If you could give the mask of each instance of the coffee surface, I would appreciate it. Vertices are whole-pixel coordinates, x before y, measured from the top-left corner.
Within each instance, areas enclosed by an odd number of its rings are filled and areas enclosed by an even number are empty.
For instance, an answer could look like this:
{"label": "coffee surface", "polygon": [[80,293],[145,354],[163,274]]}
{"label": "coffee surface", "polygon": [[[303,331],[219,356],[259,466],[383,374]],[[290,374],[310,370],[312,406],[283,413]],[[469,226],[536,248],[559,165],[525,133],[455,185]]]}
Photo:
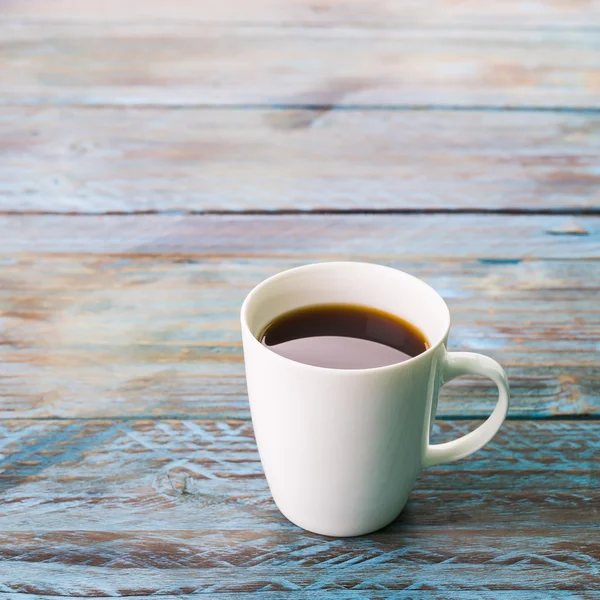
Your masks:
{"label": "coffee surface", "polygon": [[361,369],[385,366],[403,362],[424,352],[429,346],[427,339],[416,327],[397,316],[370,307],[348,304],[322,304],[304,307],[283,314],[272,321],[263,331],[259,337],[261,343],[281,356],[309,365],[340,369]]}

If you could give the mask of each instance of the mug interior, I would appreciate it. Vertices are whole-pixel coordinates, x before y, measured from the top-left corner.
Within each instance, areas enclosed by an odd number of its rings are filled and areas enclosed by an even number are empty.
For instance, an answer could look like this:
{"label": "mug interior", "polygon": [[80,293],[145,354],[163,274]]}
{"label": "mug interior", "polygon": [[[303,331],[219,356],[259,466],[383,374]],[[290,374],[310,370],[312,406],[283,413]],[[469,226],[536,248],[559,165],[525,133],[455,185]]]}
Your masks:
{"label": "mug interior", "polygon": [[315,304],[336,303],[358,304],[379,309],[403,318],[415,326],[424,334],[431,348],[437,346],[446,336],[450,323],[449,311],[444,301],[434,289],[414,276],[392,268],[374,264],[353,262],[331,262],[309,265],[288,270],[271,277],[260,284],[247,296],[242,308],[242,324],[247,326],[254,337],[258,339],[265,327],[281,314],[299,308]]}

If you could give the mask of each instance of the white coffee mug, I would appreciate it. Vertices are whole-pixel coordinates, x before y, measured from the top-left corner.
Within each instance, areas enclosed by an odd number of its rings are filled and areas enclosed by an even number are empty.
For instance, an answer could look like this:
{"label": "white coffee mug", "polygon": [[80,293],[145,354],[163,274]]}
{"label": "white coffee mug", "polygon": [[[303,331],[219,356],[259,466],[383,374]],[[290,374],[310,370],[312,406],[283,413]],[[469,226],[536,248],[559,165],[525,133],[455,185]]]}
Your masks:
{"label": "white coffee mug", "polygon": [[[446,351],[451,316],[445,302],[429,285],[406,273],[380,265],[352,262],[330,262],[294,268],[267,279],[250,292],[242,306],[241,317],[245,365],[252,420],[262,464],[275,504],[289,520],[308,531],[331,536],[353,536],[372,532],[392,522],[401,512],[417,477],[423,468],[467,457],[490,441],[503,423],[509,407],[509,386],[504,370],[496,361],[480,354]],[[431,345],[425,352],[402,363],[376,368],[349,370],[311,366],[282,357],[260,343],[258,336],[275,317],[296,308],[323,303],[350,303],[377,308],[404,318],[423,332]],[[488,376],[498,387],[500,397],[490,417],[473,431],[456,440],[434,445],[429,444],[429,436],[436,411],[440,387],[455,377],[472,373]]]}

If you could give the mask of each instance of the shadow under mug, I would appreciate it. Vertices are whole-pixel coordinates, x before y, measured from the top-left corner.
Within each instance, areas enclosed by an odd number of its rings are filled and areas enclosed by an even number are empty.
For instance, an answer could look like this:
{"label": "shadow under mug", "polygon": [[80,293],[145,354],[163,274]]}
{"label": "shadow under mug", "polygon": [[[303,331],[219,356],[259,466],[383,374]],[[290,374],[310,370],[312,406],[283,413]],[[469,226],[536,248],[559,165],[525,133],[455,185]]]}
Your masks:
{"label": "shadow under mug", "polygon": [[[489,442],[503,423],[509,407],[509,385],[503,368],[489,357],[469,352],[446,352],[450,320],[449,309],[434,288],[406,273],[384,266],[354,262],[318,263],[289,270],[265,280],[250,292],[242,306],[241,321],[246,375],[252,420],[262,464],[274,500],[281,512],[292,522],[308,531],[331,536],[353,536],[372,532],[392,522],[401,512],[415,481],[423,468],[464,458]],[[420,329],[428,339],[431,348],[405,362],[377,368],[349,370],[311,366],[282,357],[260,343],[257,338],[265,326],[282,313],[305,306],[326,303],[351,303],[373,307],[402,317]],[[442,384],[463,374],[478,374],[490,378],[498,387],[499,399],[490,417],[475,430],[453,441],[433,445],[428,442]]]}

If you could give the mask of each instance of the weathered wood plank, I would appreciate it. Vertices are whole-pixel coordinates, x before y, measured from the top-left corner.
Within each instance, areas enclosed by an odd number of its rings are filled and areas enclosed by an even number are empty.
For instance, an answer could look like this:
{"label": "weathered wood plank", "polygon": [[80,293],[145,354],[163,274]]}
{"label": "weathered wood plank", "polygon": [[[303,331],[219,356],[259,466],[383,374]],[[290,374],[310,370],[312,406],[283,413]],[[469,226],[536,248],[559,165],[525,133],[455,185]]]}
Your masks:
{"label": "weathered wood plank", "polygon": [[174,23],[153,21],[136,24],[4,24],[0,44],[0,70],[2,77],[0,99],[3,103],[114,105],[234,105],[282,103],[336,105],[449,105],[488,106],[597,107],[600,94],[600,37],[595,29],[561,30],[438,29],[320,28],[262,26],[242,27]]}
{"label": "weathered wood plank", "polygon": [[0,139],[4,150],[0,173],[0,211],[102,212],[312,209],[498,209],[600,210],[600,172],[597,166],[600,143],[600,116],[595,114],[502,112],[396,111],[251,110],[193,110],[6,107],[0,113]]}
{"label": "weathered wood plank", "polygon": [[23,2],[16,0],[3,0],[0,19],[25,21],[88,22],[94,23],[112,21],[138,23],[143,20],[177,20],[207,23],[223,22],[243,24],[310,25],[401,26],[413,25],[430,26],[449,26],[540,27],[564,28],[594,26],[600,18],[600,3],[596,0],[572,2],[568,0],[543,0],[533,3],[526,3],[519,0],[489,0],[483,4],[474,0],[461,1],[435,0],[425,3],[414,0],[372,0],[368,3],[361,0],[321,0],[317,3],[311,0],[259,0],[249,3],[238,0],[221,0],[210,4],[189,0],[130,0],[125,4],[116,0],[106,0],[101,3],[92,0],[73,2],[69,0],[30,0]]}
{"label": "weathered wood plank", "polygon": [[[17,421],[1,423],[3,449],[0,554],[5,558],[0,570],[1,590],[48,594],[114,595],[160,593],[218,592],[317,589],[398,590],[428,584],[435,590],[577,589],[600,590],[598,539],[600,442],[598,421],[507,422],[490,445],[466,461],[429,470],[420,479],[400,520],[375,535],[353,539],[330,539],[300,531],[278,514],[270,498],[248,422]],[[475,426],[469,422],[446,422],[436,427],[435,440],[452,438]],[[513,528],[505,528],[508,513]]]}
{"label": "weathered wood plank", "polygon": [[[522,216],[462,214],[338,215],[313,214],[256,216],[239,215],[130,215],[126,216],[0,215],[0,254],[28,254],[155,255],[162,254],[179,255],[184,264],[191,264],[198,259],[235,259],[245,264],[245,259],[269,258],[276,270],[280,266],[277,261],[290,258],[302,262],[323,260],[420,261],[466,258],[499,265],[530,259],[581,259],[600,258],[600,217]],[[8,255],[4,260],[9,264],[12,258]]]}
{"label": "weathered wood plank", "polygon": [[[219,418],[249,418],[238,327],[238,311],[245,294],[261,279],[300,262],[288,259],[221,260],[172,257],[13,257],[4,262],[0,279],[0,344],[2,416],[68,417],[163,416]],[[438,289],[447,300],[454,320],[449,349],[470,349],[492,355],[507,368],[512,385],[512,415],[531,418],[572,414],[600,415],[600,373],[597,368],[600,319],[598,308],[598,261],[533,261],[500,263],[475,261],[412,262],[392,259],[385,262],[418,275]],[[439,410],[442,416],[484,416],[496,402],[496,388],[486,380],[465,378],[447,387]]]}
{"label": "weathered wood plank", "polygon": [[[443,592],[419,589],[418,594],[419,600],[496,600],[500,599],[521,600],[540,600],[540,591],[520,590],[470,591],[447,591]],[[304,589],[300,591],[281,591],[259,590],[256,595],[272,600],[320,600],[323,596],[323,590],[313,591]],[[597,600],[596,592],[577,591],[575,596],[573,591],[565,590],[544,590],[544,600],[573,600],[574,596],[579,600]],[[350,600],[369,598],[373,598],[373,590],[343,590],[327,589],[327,598]],[[384,600],[390,598],[402,600],[415,600],[415,590],[397,590],[389,591],[377,590],[376,598]],[[56,596],[20,593],[4,593],[3,600],[55,600]],[[210,597],[219,600],[232,600],[238,594],[210,592]],[[160,600],[178,600],[182,599],[182,594],[174,595],[160,593]],[[127,595],[127,600],[147,600],[148,596],[137,596]],[[60,595],[61,600],[75,600],[83,596]],[[107,596],[97,596],[86,594],[85,598],[98,600]],[[249,597],[252,592],[244,592]],[[184,597],[197,594],[185,594]]]}
{"label": "weathered wood plank", "polygon": [[[167,358],[150,360],[147,365],[125,363],[117,370],[107,365],[109,350],[122,361],[125,353],[121,347],[103,348],[103,354],[98,348],[87,346],[85,350],[96,363],[78,367],[64,359],[62,367],[33,364],[14,363],[17,353],[5,349],[0,354],[5,362],[6,369],[0,378],[2,407],[0,411],[0,418],[28,417],[109,417],[156,418],[163,417],[220,419],[225,418],[250,419],[240,354],[236,363],[212,362],[206,366],[193,362],[178,362]],[[597,367],[578,367],[567,364],[547,367],[510,365],[503,361],[511,382],[512,403],[509,418],[540,418],[576,415],[600,416],[599,377]],[[497,392],[486,380],[465,378],[446,386],[442,393],[438,414],[442,418],[469,416],[482,418],[490,414],[497,399]],[[497,351],[484,349],[485,353],[492,355],[502,361],[505,357]],[[463,348],[452,342],[451,349]],[[59,358],[53,356],[52,363],[58,362]],[[42,357],[41,350],[34,358]],[[464,348],[469,349],[468,340]]]}
{"label": "weathered wood plank", "polygon": [[[545,593],[548,588],[576,591],[583,589],[590,591],[599,589],[596,577],[577,565],[573,569],[567,561],[563,569],[553,566],[555,559],[551,558],[539,565],[537,553],[513,552],[515,559],[521,562],[508,568],[506,563],[497,564],[493,562],[474,565],[440,564],[402,564],[400,568],[392,569],[387,565],[365,565],[364,571],[358,568],[335,569],[331,567],[300,569],[283,566],[242,569],[235,567],[225,567],[210,569],[156,569],[132,568],[115,570],[95,567],[76,567],[43,563],[30,565],[7,562],[5,581],[7,590],[23,589],[43,594],[54,594],[54,589],[71,595],[75,589],[83,596],[100,594],[105,597],[128,597],[133,594],[150,594],[207,595],[212,597],[213,593],[246,594],[254,592],[260,596],[266,591],[297,591],[306,589],[314,593],[306,598],[319,598],[331,590],[351,590],[344,598],[355,598],[354,590],[362,591],[358,597],[380,597],[379,591],[413,590],[409,596],[403,594],[400,598],[415,598],[415,590],[434,587],[437,591],[446,589],[481,590],[489,594],[490,590],[535,590]],[[504,555],[510,560],[510,553],[506,547]],[[459,538],[456,543],[467,543]],[[443,598],[452,598],[444,593]]]}
{"label": "weathered wood plank", "polygon": [[[547,235],[565,220],[558,217],[389,216],[315,217],[284,217],[4,217],[0,238],[0,314],[1,412],[3,417],[161,417],[248,418],[237,313],[245,295],[255,284],[275,272],[310,261],[343,258],[382,262],[411,272],[432,284],[447,299],[454,319],[449,348],[477,350],[495,357],[508,369],[513,388],[512,415],[529,418],[566,415],[600,415],[600,374],[596,368],[600,328],[598,308],[598,260],[571,260],[598,255],[598,218],[579,219],[590,235]],[[495,403],[496,392],[487,381],[465,378],[446,388],[439,415],[482,417]],[[569,260],[524,260],[510,257],[532,255],[551,257],[568,256]]]}
{"label": "weathered wood plank", "polygon": [[[65,518],[63,530],[76,529],[107,531],[188,529],[206,508],[210,514],[210,522],[195,522],[211,530],[242,528],[237,517],[249,525],[255,517],[243,511],[267,511],[251,528],[295,529],[282,518],[277,518],[258,460],[251,423],[247,421],[154,420],[0,420],[2,458],[0,480],[3,501],[0,518],[3,531],[28,531],[28,525],[40,532],[53,530],[58,518]],[[600,431],[596,420],[507,421],[489,446],[460,463],[427,469],[418,482],[403,518],[396,524],[399,528],[450,525],[460,528],[480,527],[476,515],[488,514],[490,523],[502,528],[501,515],[514,499],[521,496],[523,513],[512,517],[526,529],[544,521],[548,527],[567,528],[596,522],[600,506],[594,501],[599,492]],[[433,442],[439,442],[457,438],[475,427],[475,421],[441,421],[434,425]],[[458,515],[438,510],[444,502],[459,502],[472,509]],[[560,510],[580,510],[583,505],[588,507],[572,522],[560,517]],[[156,519],[156,512],[172,513],[178,521]],[[102,511],[114,509],[114,520],[102,522]],[[544,515],[531,516],[536,507],[543,507]],[[49,503],[35,504],[50,492]],[[237,514],[227,526],[227,514]],[[146,505],[147,515],[138,513]]]}
{"label": "weathered wood plank", "polygon": [[[1,353],[4,369],[0,377],[1,419],[24,416],[42,418],[53,417],[68,418],[74,416],[83,418],[104,417],[158,418],[162,417],[219,419],[228,418],[250,419],[240,349],[234,362],[216,362],[214,358],[206,366],[199,362],[171,360],[167,355],[149,360],[146,364],[128,362],[128,352],[121,347],[95,347],[89,344],[84,350],[91,355],[87,366],[71,359],[83,347],[62,349],[62,356],[56,356],[52,350],[46,350],[51,355],[50,364],[14,362],[24,355],[13,348],[4,349]],[[547,366],[507,364],[505,355],[494,350],[481,349],[502,361],[510,377],[512,400],[509,418],[541,418],[576,415],[600,416],[600,380],[597,367],[579,367],[572,364]],[[446,386],[442,392],[438,413],[441,418],[465,417],[482,418],[490,414],[497,399],[497,391],[487,380],[463,378]],[[121,361],[119,368],[111,366],[109,351]],[[33,360],[43,360],[43,350],[30,354]],[[451,349],[463,348],[452,340]],[[463,349],[471,348],[467,339]]]}
{"label": "weathered wood plank", "polygon": [[[231,530],[272,531],[276,534],[298,530],[280,516],[271,500],[256,451],[251,424],[245,421],[2,421],[2,503],[0,518],[3,532],[51,532],[55,530],[125,531],[180,530],[209,531]],[[504,530],[507,506],[520,506],[511,517],[523,532],[541,526],[563,530],[598,526],[600,439],[597,421],[507,421],[490,446],[462,462],[427,470],[418,482],[403,517],[385,531],[394,532],[432,528],[476,529],[484,526]],[[468,421],[447,421],[435,425],[434,441],[458,438],[476,425]]]}
{"label": "weathered wood plank", "polygon": [[[465,591],[448,590],[440,591],[419,589],[418,594],[419,600],[540,600],[540,591],[523,590]],[[323,596],[323,590],[314,591],[303,589],[299,591],[275,591],[260,589],[255,595],[270,600],[320,600]],[[593,600],[597,600],[597,595],[595,591],[544,590],[543,594],[544,600]],[[350,600],[367,598],[371,599],[374,595],[373,590],[345,590],[327,589],[327,598]],[[378,590],[375,598],[385,600],[389,598],[403,600],[415,600],[415,591],[408,589],[388,591]],[[18,592],[18,593],[4,593],[3,600],[55,600],[57,596],[51,596]],[[211,593],[209,598],[219,600],[233,600],[238,594],[227,593]],[[201,590],[198,594],[173,595],[160,593],[160,600],[179,600],[183,597],[203,594]],[[76,600],[83,596],[60,595],[61,600]],[[137,596],[127,595],[127,600],[147,600],[148,596]],[[98,600],[108,597],[91,595],[86,593],[85,598]],[[249,597],[252,592],[244,592]]]}

